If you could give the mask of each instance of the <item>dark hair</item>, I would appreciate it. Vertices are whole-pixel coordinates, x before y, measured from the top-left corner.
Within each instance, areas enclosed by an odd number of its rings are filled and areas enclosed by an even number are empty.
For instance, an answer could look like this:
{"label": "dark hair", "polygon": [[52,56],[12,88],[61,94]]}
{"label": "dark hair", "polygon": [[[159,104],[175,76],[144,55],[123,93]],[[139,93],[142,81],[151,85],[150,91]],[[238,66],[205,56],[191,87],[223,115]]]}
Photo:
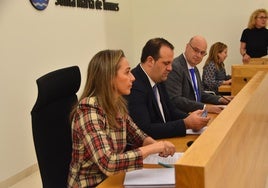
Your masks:
{"label": "dark hair", "polygon": [[169,42],[166,39],[162,38],[153,38],[148,41],[143,48],[141,58],[141,63],[144,63],[146,60],[148,56],[152,56],[155,61],[159,59],[160,55],[159,56],[159,51],[162,46],[166,46],[173,50],[174,48],[174,46]]}

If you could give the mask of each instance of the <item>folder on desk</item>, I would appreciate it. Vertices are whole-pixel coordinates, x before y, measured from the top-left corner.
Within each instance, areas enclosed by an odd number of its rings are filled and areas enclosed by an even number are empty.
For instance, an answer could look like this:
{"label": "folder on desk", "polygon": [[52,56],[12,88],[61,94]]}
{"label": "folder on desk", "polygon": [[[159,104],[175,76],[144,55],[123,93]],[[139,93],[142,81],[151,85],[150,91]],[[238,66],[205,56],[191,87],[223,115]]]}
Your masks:
{"label": "folder on desk", "polygon": [[144,168],[144,169],[127,172],[125,176],[124,183],[124,187],[127,188],[135,188],[144,187],[163,188],[175,188],[175,173],[174,168]]}

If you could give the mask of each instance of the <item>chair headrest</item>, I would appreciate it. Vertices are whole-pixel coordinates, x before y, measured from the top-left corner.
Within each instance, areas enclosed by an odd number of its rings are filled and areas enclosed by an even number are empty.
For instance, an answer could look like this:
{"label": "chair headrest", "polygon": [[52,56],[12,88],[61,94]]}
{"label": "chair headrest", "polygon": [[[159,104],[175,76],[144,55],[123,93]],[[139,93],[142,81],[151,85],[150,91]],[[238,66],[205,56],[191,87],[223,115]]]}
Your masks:
{"label": "chair headrest", "polygon": [[65,68],[64,68],[50,72],[37,79],[36,81],[38,88],[38,96],[35,104],[33,108],[33,111],[37,110],[41,107],[53,102],[59,99],[67,97],[76,95],[76,92],[79,90],[81,82],[81,76],[80,71],[78,66],[73,66]]}

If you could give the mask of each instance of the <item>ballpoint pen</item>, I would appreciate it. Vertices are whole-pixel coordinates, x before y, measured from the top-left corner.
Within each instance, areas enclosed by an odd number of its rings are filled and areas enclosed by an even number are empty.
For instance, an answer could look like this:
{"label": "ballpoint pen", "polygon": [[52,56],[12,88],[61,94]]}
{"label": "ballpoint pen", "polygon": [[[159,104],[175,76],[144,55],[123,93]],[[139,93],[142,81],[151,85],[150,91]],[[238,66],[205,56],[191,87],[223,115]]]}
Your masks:
{"label": "ballpoint pen", "polygon": [[219,96],[221,97],[229,102],[231,101],[231,100],[221,95]]}
{"label": "ballpoint pen", "polygon": [[161,162],[158,162],[158,164],[166,168],[173,168],[174,166],[170,164],[166,164]]}

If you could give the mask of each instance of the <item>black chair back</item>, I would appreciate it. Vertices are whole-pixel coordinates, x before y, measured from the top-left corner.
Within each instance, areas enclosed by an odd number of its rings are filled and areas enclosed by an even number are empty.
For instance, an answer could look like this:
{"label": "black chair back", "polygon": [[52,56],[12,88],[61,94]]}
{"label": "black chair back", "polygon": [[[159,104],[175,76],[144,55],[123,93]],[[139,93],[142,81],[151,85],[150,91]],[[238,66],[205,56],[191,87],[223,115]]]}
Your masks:
{"label": "black chair back", "polygon": [[80,87],[81,79],[80,71],[78,66],[72,66],[51,72],[43,76],[36,80],[38,88],[38,96],[35,104],[31,112],[32,122],[32,131],[35,149],[38,163],[42,180],[43,188],[66,188],[72,149],[71,128],[71,124],[69,119],[69,115],[72,107],[78,100],[76,94]]}

